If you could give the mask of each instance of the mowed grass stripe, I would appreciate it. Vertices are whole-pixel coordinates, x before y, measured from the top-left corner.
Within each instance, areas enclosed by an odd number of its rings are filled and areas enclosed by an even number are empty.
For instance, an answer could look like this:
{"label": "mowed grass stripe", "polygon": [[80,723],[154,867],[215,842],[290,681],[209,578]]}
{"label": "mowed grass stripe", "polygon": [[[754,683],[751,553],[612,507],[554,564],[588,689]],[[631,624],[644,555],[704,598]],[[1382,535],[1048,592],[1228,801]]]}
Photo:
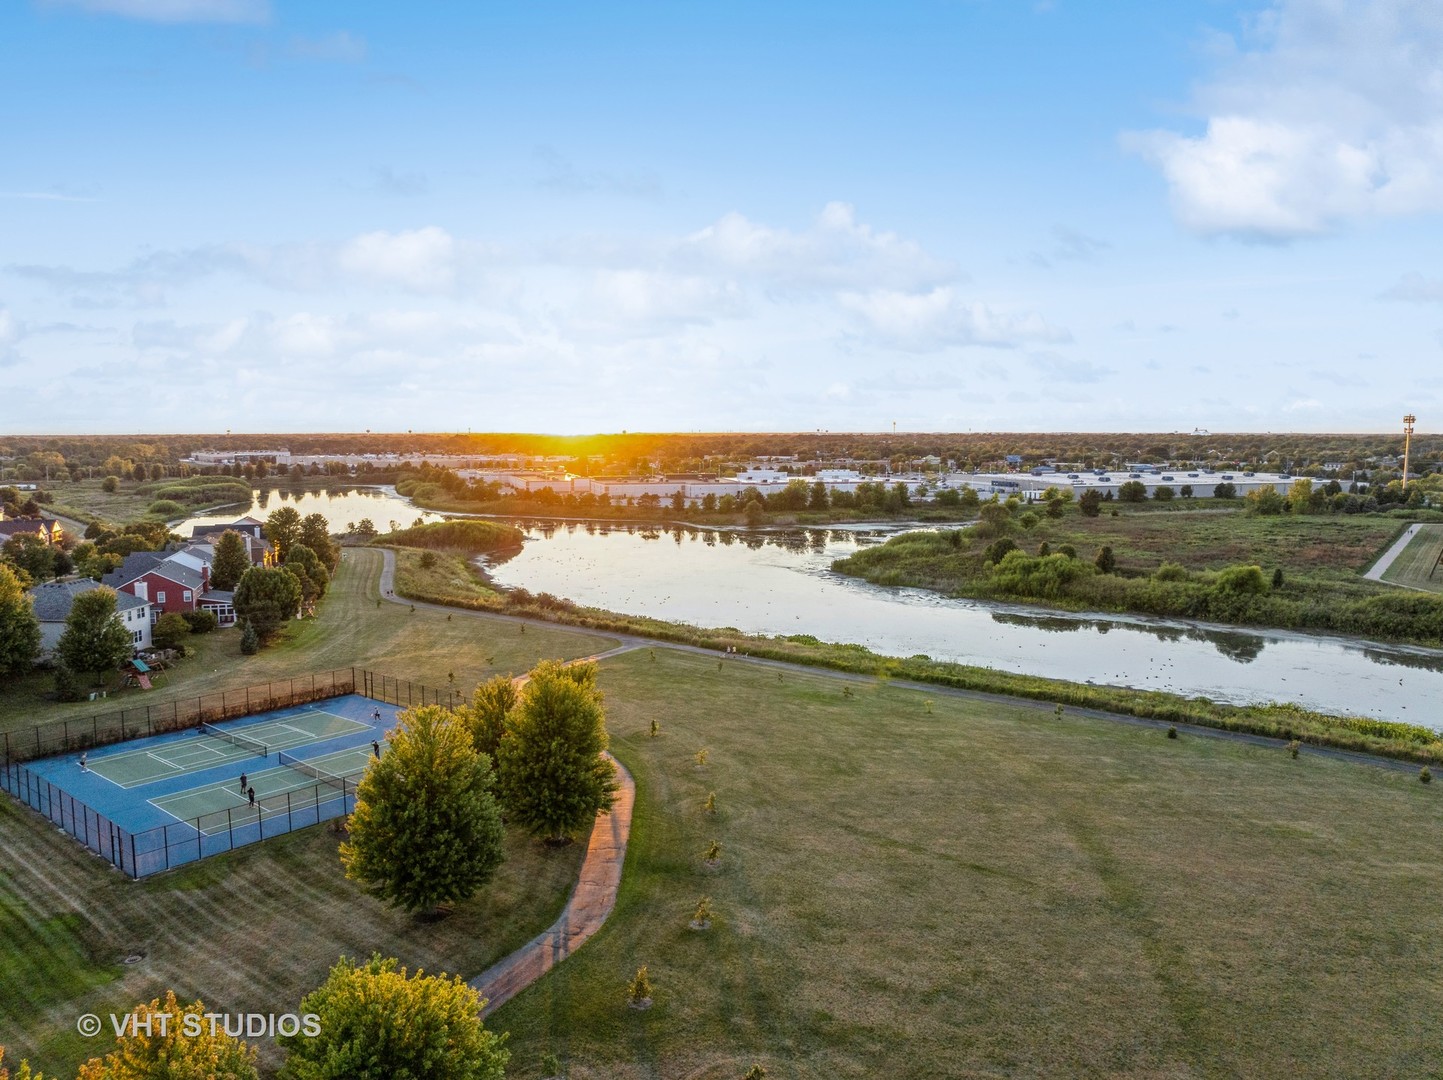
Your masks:
{"label": "mowed grass stripe", "polygon": [[1436,592],[1443,592],[1443,568],[1429,576],[1434,569],[1443,550],[1443,525],[1426,525],[1420,525],[1417,533],[1381,577],[1386,582]]}
{"label": "mowed grass stripe", "polygon": [[[611,658],[601,668],[615,750],[638,780],[637,811],[617,913],[585,950],[495,1014],[521,1064],[558,1045],[573,1059],[573,1075],[696,1077],[740,1075],[753,1059],[793,1077],[1028,1075],[1362,1075],[1427,1073],[1443,1034],[1443,984],[1429,976],[1443,961],[1443,873],[1427,840],[1439,830],[1441,793],[1406,774],[1210,738],[1167,739],[1162,731],[875,684],[844,698],[840,681],[691,656],[660,649]],[[624,1007],[624,984],[640,962],[650,965],[657,1005],[643,1014]],[[704,935],[685,928],[702,894],[712,896],[716,926]],[[704,871],[700,854],[712,837],[724,845],[720,870]],[[710,818],[701,805],[715,789],[720,813]],[[703,769],[692,758],[701,746],[711,751]]]}

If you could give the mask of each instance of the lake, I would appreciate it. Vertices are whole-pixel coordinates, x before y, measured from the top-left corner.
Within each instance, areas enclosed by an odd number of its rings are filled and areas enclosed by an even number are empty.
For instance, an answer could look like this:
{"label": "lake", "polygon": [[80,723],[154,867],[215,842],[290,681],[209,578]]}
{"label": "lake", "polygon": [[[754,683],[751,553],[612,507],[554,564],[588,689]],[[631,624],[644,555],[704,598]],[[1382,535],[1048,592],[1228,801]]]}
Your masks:
{"label": "lake", "polygon": [[[1293,633],[1198,626],[1170,620],[1044,612],[1038,609],[945,598],[926,591],[875,586],[832,572],[832,561],[903,530],[898,526],[755,530],[522,521],[526,542],[520,551],[486,565],[497,584],[566,597],[580,604],[708,627],[730,627],[756,635],[810,634],[825,641],[858,643],[883,654],[925,656],[1038,676],[1157,690],[1230,702],[1290,701],[1321,710],[1443,726],[1436,702],[1443,701],[1443,652]],[[389,487],[338,487],[330,490],[293,492],[283,487],[254,492],[251,507],[192,517],[177,528],[185,536],[193,524],[228,522],[246,513],[261,519],[281,505],[323,514],[336,532],[367,517],[381,530],[444,517],[415,507]]]}
{"label": "lake", "polygon": [[380,532],[387,532],[392,522],[404,528],[414,524],[418,518],[428,522],[443,520],[443,515],[419,509],[389,487],[350,487],[339,484],[332,490],[293,490],[283,487],[252,491],[252,504],[247,508],[239,506],[187,518],[173,530],[188,538],[194,525],[228,523],[248,514],[262,521],[273,511],[283,506],[291,506],[303,517],[313,513],[322,513],[335,533],[368,517]]}
{"label": "lake", "polygon": [[900,530],[877,528],[732,530],[518,521],[527,536],[523,550],[486,566],[496,583],[565,597],[584,605],[710,627],[728,626],[759,635],[809,634],[826,641],[858,643],[883,654],[926,656],[1039,676],[1157,690],[1235,703],[1288,700],[1319,710],[1441,725],[1437,702],[1443,701],[1443,652],[1293,633],[1198,626],[1169,620],[1057,613],[943,597],[922,590],[879,587],[832,572],[832,561]]}

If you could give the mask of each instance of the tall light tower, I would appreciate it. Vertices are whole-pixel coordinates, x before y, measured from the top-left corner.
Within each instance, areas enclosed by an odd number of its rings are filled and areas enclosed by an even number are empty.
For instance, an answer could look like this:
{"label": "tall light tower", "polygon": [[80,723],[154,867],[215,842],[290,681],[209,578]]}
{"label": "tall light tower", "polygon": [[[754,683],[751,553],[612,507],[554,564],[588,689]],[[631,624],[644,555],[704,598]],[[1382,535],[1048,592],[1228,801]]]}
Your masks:
{"label": "tall light tower", "polygon": [[1413,432],[1416,418],[1411,412],[1403,418],[1404,426],[1405,442],[1403,462],[1402,491],[1406,493],[1408,477],[1411,436]]}

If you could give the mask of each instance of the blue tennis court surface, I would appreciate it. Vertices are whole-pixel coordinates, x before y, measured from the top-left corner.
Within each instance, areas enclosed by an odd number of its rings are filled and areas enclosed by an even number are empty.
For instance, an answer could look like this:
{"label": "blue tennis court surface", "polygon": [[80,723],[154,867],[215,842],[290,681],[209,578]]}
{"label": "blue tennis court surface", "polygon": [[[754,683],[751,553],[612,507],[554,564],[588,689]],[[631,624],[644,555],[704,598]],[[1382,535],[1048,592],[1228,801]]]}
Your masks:
{"label": "blue tennis court surface", "polygon": [[[29,785],[45,788],[44,807],[32,797],[25,799],[57,821],[53,804],[71,802],[71,821],[60,823],[90,847],[137,877],[349,812],[353,805],[355,785],[373,756],[384,751],[386,731],[394,727],[401,708],[354,694],[88,751],[64,755],[27,763]],[[95,813],[95,829],[110,832],[96,841],[84,816],[86,808]],[[118,860],[110,850],[118,843],[131,849]]]}

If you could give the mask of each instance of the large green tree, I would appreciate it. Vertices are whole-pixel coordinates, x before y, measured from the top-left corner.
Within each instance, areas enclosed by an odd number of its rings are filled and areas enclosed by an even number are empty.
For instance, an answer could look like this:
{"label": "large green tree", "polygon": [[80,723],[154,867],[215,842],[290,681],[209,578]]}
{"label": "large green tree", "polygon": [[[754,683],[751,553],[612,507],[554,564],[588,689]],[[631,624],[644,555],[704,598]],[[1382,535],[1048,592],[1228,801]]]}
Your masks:
{"label": "large green tree", "polygon": [[245,538],[235,531],[227,530],[216,540],[214,561],[211,570],[210,582],[212,587],[221,590],[234,590],[242,575],[252,566]]}
{"label": "large green tree", "polygon": [[313,603],[323,597],[330,583],[330,575],[322,561],[307,545],[296,543],[291,547],[285,563],[287,567],[302,567],[311,586],[307,592],[306,581],[302,581],[304,598],[307,603]]}
{"label": "large green tree", "polygon": [[34,613],[32,599],[24,590],[19,579],[9,566],[0,562],[0,675],[16,675],[28,671],[38,657],[41,641],[40,624]]}
{"label": "large green tree", "polygon": [[462,707],[456,711],[465,720],[472,736],[473,744],[478,751],[485,754],[494,762],[504,733],[507,715],[517,702],[518,696],[514,680],[504,675],[497,675],[476,687],[470,705]]}
{"label": "large green tree", "polygon": [[617,789],[614,766],[602,755],[608,744],[601,694],[595,688],[595,664],[578,664],[568,668],[553,660],[540,663],[529,675],[515,707],[508,714],[505,731],[497,752],[502,799],[512,820],[535,834],[556,842],[571,838],[590,826],[597,814],[610,809]]}
{"label": "large green tree", "polygon": [[57,644],[56,651],[59,658],[72,672],[94,674],[97,684],[104,673],[114,670],[134,653],[133,637],[117,614],[117,596],[114,590],[103,586],[75,596],[66,623],[66,627]]}
{"label": "large green tree", "polygon": [[248,621],[262,640],[273,634],[297,613],[302,599],[302,589],[296,577],[282,568],[251,567],[242,576],[234,592],[233,605],[238,617]]}
{"label": "large green tree", "polygon": [[301,530],[301,516],[293,507],[284,506],[274,511],[268,516],[263,530],[266,537],[276,549],[278,561],[284,562],[289,554],[290,547],[299,541]]}
{"label": "large green tree", "polygon": [[298,542],[313,551],[330,573],[334,574],[339,562],[340,546],[331,537],[329,524],[325,516],[319,513],[312,513],[303,518],[300,524]]}
{"label": "large green tree", "polygon": [[325,983],[302,1000],[299,1012],[316,1015],[320,1033],[282,1036],[278,1041],[287,1053],[285,1075],[293,1080],[501,1080],[510,1055],[504,1044],[507,1036],[486,1030],[480,1015],[485,1000],[456,976],[409,975],[396,961],[375,956],[359,967],[344,956],[331,970]]}
{"label": "large green tree", "polygon": [[465,720],[442,706],[424,706],[403,712],[385,755],[371,762],[358,787],[347,842],[341,845],[341,857],[347,876],[364,883],[374,895],[410,912],[468,898],[491,878],[503,859],[503,827],[493,791],[493,772],[489,760],[475,750]]}
{"label": "large green tree", "polygon": [[6,539],[2,549],[4,560],[27,574],[32,581],[44,581],[55,575],[56,549],[37,535],[21,533]]}

